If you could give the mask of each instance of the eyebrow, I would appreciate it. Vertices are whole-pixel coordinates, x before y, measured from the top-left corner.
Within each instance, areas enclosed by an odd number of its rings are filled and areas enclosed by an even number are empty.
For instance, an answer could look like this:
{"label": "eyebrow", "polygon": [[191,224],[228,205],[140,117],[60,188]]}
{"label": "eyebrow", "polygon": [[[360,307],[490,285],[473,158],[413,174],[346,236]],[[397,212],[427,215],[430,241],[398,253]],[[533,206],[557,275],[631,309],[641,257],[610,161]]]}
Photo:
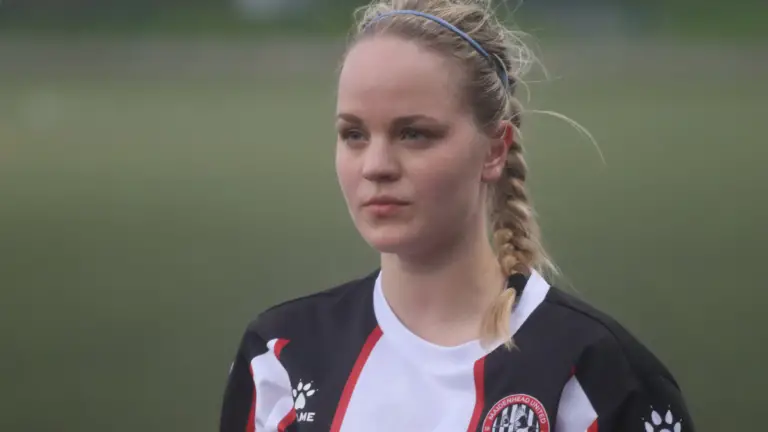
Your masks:
{"label": "eyebrow", "polygon": [[[413,115],[410,115],[398,117],[393,121],[393,125],[399,127],[410,125],[418,121],[426,121],[431,123],[440,124],[440,121],[433,117],[421,114],[417,114]],[[337,113],[337,118],[357,125],[365,123],[361,118],[353,114],[347,113]]]}

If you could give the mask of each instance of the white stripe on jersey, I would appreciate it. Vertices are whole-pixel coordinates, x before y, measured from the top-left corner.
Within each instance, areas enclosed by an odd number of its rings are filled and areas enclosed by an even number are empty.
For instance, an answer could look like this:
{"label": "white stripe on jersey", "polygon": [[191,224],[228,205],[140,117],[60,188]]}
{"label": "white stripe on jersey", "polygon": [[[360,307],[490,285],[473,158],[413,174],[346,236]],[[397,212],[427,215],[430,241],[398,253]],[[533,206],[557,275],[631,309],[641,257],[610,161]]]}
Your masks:
{"label": "white stripe on jersey", "polygon": [[573,375],[566,384],[563,390],[558,410],[556,432],[586,432],[597,419],[597,414],[577,378]]}
{"label": "white stripe on jersey", "polygon": [[288,373],[278,359],[274,350],[277,339],[272,339],[267,345],[269,350],[265,353],[255,357],[251,361],[252,370],[255,372],[254,383],[256,394],[255,427],[257,431],[276,431],[280,422],[293,410],[292,388]]}

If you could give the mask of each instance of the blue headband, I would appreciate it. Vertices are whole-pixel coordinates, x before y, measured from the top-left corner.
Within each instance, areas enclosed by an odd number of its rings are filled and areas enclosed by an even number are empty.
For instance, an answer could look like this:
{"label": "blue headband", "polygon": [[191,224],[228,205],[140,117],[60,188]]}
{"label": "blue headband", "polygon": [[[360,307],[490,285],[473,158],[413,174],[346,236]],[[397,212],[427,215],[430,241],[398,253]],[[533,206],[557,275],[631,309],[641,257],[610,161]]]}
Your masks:
{"label": "blue headband", "polygon": [[413,15],[423,17],[433,21],[452,31],[469,43],[475,50],[489,61],[495,68],[505,88],[509,85],[509,79],[505,69],[499,60],[495,57],[490,55],[477,41],[454,25],[436,16],[416,10],[394,10],[389,12],[383,13],[373,18],[368,24],[369,26],[383,18],[394,15]]}

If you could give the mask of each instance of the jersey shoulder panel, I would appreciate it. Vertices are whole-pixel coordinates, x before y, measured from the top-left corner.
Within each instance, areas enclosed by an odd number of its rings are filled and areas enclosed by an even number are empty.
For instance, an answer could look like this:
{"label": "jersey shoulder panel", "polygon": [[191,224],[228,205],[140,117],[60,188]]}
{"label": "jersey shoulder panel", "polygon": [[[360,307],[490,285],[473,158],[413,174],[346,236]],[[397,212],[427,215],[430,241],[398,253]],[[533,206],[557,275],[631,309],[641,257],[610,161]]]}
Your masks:
{"label": "jersey shoulder panel", "polygon": [[266,340],[277,338],[291,338],[309,333],[314,328],[332,326],[361,318],[355,314],[365,315],[365,312],[372,308],[372,295],[374,282],[378,271],[369,274],[317,292],[287,300],[267,308],[249,323],[248,331],[255,333]]}
{"label": "jersey shoulder panel", "polygon": [[[245,431],[247,424],[260,426],[271,431],[328,430],[348,377],[355,363],[361,348],[376,326],[373,310],[373,288],[378,272],[311,294],[293,298],[270,307],[258,314],[248,325],[229,378],[221,422],[223,431]],[[302,397],[301,405],[294,405],[300,399],[293,399],[298,391],[309,389],[311,384],[313,390]],[[323,396],[307,400],[302,398],[312,396],[318,389]],[[291,421],[291,412],[294,420],[284,430],[285,422]],[[293,407],[304,410],[296,413]]]}
{"label": "jersey shoulder panel", "polygon": [[671,381],[674,385],[678,385],[673,376],[662,362],[634,335],[614,318],[583,300],[558,288],[552,288],[545,302],[557,307],[569,311],[568,315],[572,316],[573,320],[577,320],[583,323],[591,337],[584,341],[584,348],[599,349],[604,355],[625,361],[631,367],[634,374],[641,378],[652,376],[660,376]]}
{"label": "jersey shoulder panel", "polygon": [[557,289],[552,289],[546,301],[549,307],[558,310],[561,320],[560,325],[576,327],[572,337],[577,341],[577,353],[571,376],[562,393],[557,420],[562,426],[593,425],[587,430],[619,430],[629,432],[642,432],[654,430],[679,430],[684,423],[686,431],[694,431],[693,422],[678,384],[664,364],[640,341],[612,317],[574,296]]}

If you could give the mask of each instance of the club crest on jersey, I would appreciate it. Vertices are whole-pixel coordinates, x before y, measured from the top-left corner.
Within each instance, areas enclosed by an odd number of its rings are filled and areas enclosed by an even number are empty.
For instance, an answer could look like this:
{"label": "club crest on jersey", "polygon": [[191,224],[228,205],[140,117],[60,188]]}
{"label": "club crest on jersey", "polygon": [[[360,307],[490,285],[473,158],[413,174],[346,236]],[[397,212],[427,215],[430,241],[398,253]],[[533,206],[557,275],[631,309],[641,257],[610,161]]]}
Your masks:
{"label": "club crest on jersey", "polygon": [[514,394],[506,397],[498,401],[489,411],[483,423],[482,428],[482,432],[550,432],[550,424],[548,415],[542,403],[534,397],[524,394]]}

